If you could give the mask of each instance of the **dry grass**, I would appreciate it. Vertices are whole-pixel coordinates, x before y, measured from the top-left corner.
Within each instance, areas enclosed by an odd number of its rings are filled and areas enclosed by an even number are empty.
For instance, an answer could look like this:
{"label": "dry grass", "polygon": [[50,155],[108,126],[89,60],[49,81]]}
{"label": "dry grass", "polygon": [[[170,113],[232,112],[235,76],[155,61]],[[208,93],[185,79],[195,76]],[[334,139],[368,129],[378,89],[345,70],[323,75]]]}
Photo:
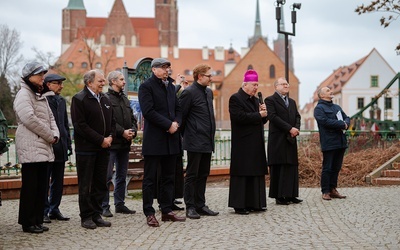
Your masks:
{"label": "dry grass", "polygon": [[[338,187],[344,187],[363,186],[368,185],[365,181],[365,176],[396,155],[400,152],[400,142],[387,142],[381,141],[379,138],[363,137],[351,139],[349,148],[344,158],[342,169],[340,173]],[[300,185],[303,187],[318,187],[320,184],[320,177],[322,165],[322,155],[318,138],[317,136],[312,138],[306,143],[299,145],[299,171]]]}

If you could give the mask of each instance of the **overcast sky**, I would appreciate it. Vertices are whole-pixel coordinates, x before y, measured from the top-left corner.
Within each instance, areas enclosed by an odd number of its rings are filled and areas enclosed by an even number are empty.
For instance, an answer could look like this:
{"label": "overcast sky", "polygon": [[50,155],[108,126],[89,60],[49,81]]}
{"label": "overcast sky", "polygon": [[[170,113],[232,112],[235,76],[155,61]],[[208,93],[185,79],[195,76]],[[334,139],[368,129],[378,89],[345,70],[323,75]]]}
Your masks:
{"label": "overcast sky", "polygon": [[[301,107],[310,100],[312,93],[321,82],[340,66],[350,64],[366,55],[375,47],[396,72],[400,72],[400,56],[396,55],[394,49],[400,41],[400,20],[394,22],[386,29],[380,26],[379,20],[383,13],[365,14],[360,16],[353,11],[360,3],[368,4],[371,0],[300,0],[298,1],[289,1],[284,5],[286,30],[291,32],[290,6],[295,2],[302,2],[301,8],[297,13],[296,36],[292,38],[295,74],[300,79],[300,101]],[[240,53],[242,47],[247,47],[247,38],[254,34],[256,0],[178,0],[179,16],[179,48],[196,48],[222,46],[226,48],[232,43],[234,48]],[[61,48],[61,19],[62,9],[66,7],[69,0],[14,0],[0,2],[0,24],[6,24],[10,27],[20,32],[23,43],[22,53],[26,59],[33,58],[32,46],[44,52],[53,52],[59,56]],[[259,0],[261,23],[263,35],[268,37],[270,47],[272,47],[272,40],[277,38],[274,0]],[[154,17],[154,0],[123,0],[130,17]],[[115,0],[83,0],[89,17],[107,17]]]}

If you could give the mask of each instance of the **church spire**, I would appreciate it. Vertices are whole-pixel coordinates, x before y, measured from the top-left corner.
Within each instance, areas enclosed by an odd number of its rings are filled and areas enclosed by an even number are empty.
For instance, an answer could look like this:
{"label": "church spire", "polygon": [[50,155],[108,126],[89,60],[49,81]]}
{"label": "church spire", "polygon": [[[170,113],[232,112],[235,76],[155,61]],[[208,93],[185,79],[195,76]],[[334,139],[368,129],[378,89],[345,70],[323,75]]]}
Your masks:
{"label": "church spire", "polygon": [[253,46],[260,38],[264,40],[267,44],[268,42],[268,41],[267,37],[263,37],[262,35],[261,28],[260,11],[259,6],[259,0],[257,0],[256,3],[256,18],[255,22],[254,35],[248,39],[248,46],[249,48]]}
{"label": "church spire", "polygon": [[255,24],[254,37],[260,37],[262,36],[261,29],[260,13],[259,10],[259,0],[257,0],[256,11],[256,17]]}
{"label": "church spire", "polygon": [[73,10],[85,10],[85,6],[84,5],[83,0],[69,0],[68,7],[67,5],[66,9]]}

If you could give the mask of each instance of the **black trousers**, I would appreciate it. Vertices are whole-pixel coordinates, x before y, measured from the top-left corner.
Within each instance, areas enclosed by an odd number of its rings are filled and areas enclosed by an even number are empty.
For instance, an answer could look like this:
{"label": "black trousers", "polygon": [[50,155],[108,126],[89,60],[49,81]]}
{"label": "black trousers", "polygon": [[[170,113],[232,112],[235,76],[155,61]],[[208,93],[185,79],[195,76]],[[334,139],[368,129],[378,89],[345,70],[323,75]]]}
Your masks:
{"label": "black trousers", "polygon": [[47,175],[47,168],[52,163],[48,162],[38,162],[36,163],[23,163],[21,171],[22,177],[22,185],[20,193],[19,215],[18,219],[18,223],[25,227],[31,226],[38,225],[43,223],[43,215],[46,193],[47,181],[46,183]]}
{"label": "black trousers", "polygon": [[153,207],[153,201],[155,197],[155,191],[157,188],[157,173],[159,168],[160,180],[159,186],[160,185],[158,197],[162,213],[166,214],[172,211],[172,207],[174,198],[175,172],[177,156],[177,154],[172,155],[156,156],[144,156],[144,175],[142,184],[143,202],[143,211],[146,216],[155,214],[155,210]]}
{"label": "black trousers", "polygon": [[60,213],[59,207],[61,202],[63,191],[64,172],[65,168],[65,162],[55,162],[50,164],[47,171],[47,181],[51,181],[49,185],[47,185],[46,192],[48,194],[48,198],[46,194],[45,200],[45,204],[44,215]]}
{"label": "black trousers", "polygon": [[323,151],[323,158],[321,178],[321,191],[323,194],[326,193],[330,193],[332,189],[336,188],[337,186],[339,172],[340,172],[342,165],[345,152],[346,148],[342,148],[338,149],[326,151]]}
{"label": "black trousers", "polygon": [[206,204],[205,198],[206,184],[210,171],[211,157],[211,153],[205,153],[191,152],[187,151],[188,161],[184,183],[184,200],[187,208],[193,207],[196,208],[202,208]]}
{"label": "black trousers", "polygon": [[102,150],[88,154],[83,154],[77,153],[76,156],[77,172],[78,176],[79,198],[79,202],[80,216],[82,221],[99,218],[102,213],[102,202],[105,196],[108,191],[106,183],[107,179],[107,170],[109,158],[109,150]]}

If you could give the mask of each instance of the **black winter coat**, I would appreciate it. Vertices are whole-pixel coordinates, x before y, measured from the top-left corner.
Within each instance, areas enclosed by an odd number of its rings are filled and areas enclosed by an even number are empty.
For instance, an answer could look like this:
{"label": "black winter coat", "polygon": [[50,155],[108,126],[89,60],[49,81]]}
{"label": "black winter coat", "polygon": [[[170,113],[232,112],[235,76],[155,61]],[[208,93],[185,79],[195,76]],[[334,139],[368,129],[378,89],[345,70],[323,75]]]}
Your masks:
{"label": "black winter coat", "polygon": [[235,176],[258,176],[268,174],[265,148],[264,131],[264,125],[267,121],[267,118],[262,118],[259,112],[259,105],[256,98],[250,98],[241,88],[239,91],[231,96],[229,100],[229,108],[231,124],[232,141],[231,154],[230,175]]}
{"label": "black winter coat", "polygon": [[111,101],[100,92],[100,104],[85,85],[84,89],[79,92],[72,98],[71,107],[71,117],[74,129],[75,149],[76,152],[94,152],[102,150],[101,144],[102,144],[105,137],[112,136],[115,138],[115,121],[113,118],[113,111]]}
{"label": "black winter coat", "polygon": [[171,134],[168,131],[174,121],[178,122],[178,124],[182,124],[182,118],[181,107],[176,95],[175,86],[172,84],[173,78],[168,78],[169,83],[167,89],[160,79],[153,75],[142,83],[139,88],[138,97],[140,106],[144,119],[143,141],[142,150],[142,155],[171,155],[180,153],[180,136],[178,132]]}
{"label": "black winter coat", "polygon": [[289,131],[294,127],[300,130],[301,117],[297,109],[297,104],[293,99],[289,98],[289,107],[286,106],[283,100],[276,91],[273,95],[266,98],[265,103],[267,108],[269,124],[268,148],[267,151],[268,161],[269,165],[298,165],[298,160],[297,143],[296,138],[292,138]]}
{"label": "black winter coat", "polygon": [[[332,103],[331,101],[319,100],[317,105],[314,110],[314,116],[317,122],[319,130],[320,136],[321,150],[325,151],[343,148],[347,148],[347,138],[343,132],[346,126],[345,123],[347,124],[347,128],[350,124],[350,119],[343,111],[340,106]],[[337,113],[341,112],[343,120],[338,120]]]}
{"label": "black winter coat", "polygon": [[58,143],[53,144],[53,148],[55,157],[55,162],[64,162],[68,160],[68,149],[72,153],[71,139],[67,113],[66,108],[66,102],[64,98],[58,95],[47,96],[48,102],[53,114],[56,123],[60,133],[60,137]]}
{"label": "black winter coat", "polygon": [[113,109],[113,115],[116,122],[116,135],[112,142],[111,149],[115,150],[116,149],[125,149],[130,147],[132,141],[125,139],[122,135],[126,129],[131,129],[135,132],[137,132],[137,121],[134,115],[128,99],[123,92],[116,92],[110,87],[105,95],[110,99]]}
{"label": "black winter coat", "polygon": [[213,106],[213,94],[211,89],[194,82],[193,84],[183,90],[183,91],[179,98],[182,109],[183,119],[182,127],[183,141],[183,149],[190,152],[209,153],[214,152],[214,140],[216,128]]}

